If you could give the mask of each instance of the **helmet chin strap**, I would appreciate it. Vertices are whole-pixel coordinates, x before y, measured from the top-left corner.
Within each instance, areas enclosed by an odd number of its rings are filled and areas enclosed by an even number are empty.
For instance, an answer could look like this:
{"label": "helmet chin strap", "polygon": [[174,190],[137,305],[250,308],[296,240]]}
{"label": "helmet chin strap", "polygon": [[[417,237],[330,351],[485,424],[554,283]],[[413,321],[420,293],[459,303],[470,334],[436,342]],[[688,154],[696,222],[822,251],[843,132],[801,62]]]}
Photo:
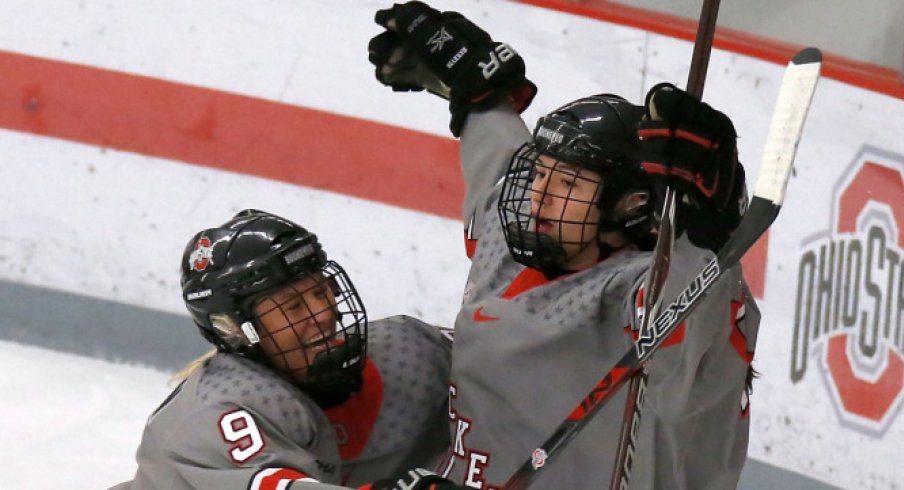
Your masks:
{"label": "helmet chin strap", "polygon": [[548,278],[553,278],[569,272],[564,268],[566,254],[562,246],[551,237],[523,229],[518,222],[511,222],[506,225],[510,250],[516,261],[529,267],[539,270]]}
{"label": "helmet chin strap", "polygon": [[317,354],[308,368],[307,376],[312,381],[300,384],[304,392],[309,396],[322,408],[329,408],[343,403],[354,393],[360,390],[363,382],[361,371],[355,367],[364,362],[362,345],[363,339],[358,335],[348,335],[344,342]]}
{"label": "helmet chin strap", "polygon": [[[562,245],[553,238],[549,236],[523,230],[516,222],[508,223],[507,229],[513,243],[517,243],[519,246],[511,246],[510,249],[517,262],[540,271],[550,280],[560,276],[578,271],[567,268],[566,263],[569,259]],[[598,250],[597,263],[624,249],[635,246],[630,240],[626,240],[621,244],[617,246],[602,240],[601,234],[597,233],[596,238],[582,245],[582,246],[572,257],[581,253],[589,247],[596,246]],[[617,227],[610,230],[601,228],[600,231],[624,231],[624,228]]]}

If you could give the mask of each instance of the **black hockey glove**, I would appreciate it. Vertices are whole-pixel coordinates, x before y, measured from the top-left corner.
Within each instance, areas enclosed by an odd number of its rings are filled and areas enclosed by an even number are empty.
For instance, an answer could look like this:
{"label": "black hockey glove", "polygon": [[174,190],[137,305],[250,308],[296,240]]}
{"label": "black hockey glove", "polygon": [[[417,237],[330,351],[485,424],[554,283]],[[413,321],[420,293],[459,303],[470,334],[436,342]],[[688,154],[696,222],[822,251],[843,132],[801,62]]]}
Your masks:
{"label": "black hockey glove", "polygon": [[671,84],[664,83],[655,86],[648,92],[645,104],[646,114],[638,129],[643,160],[642,168],[660,183],[674,186],[683,196],[677,212],[678,230],[685,230],[692,244],[718,252],[738,225],[746,209],[747,203],[745,172],[737,157],[736,132],[732,122],[726,115]]}
{"label": "black hockey glove", "polygon": [[381,480],[358,488],[358,490],[467,490],[466,487],[460,486],[453,483],[449,480],[427,470],[419,468],[409,471],[398,478]]}
{"label": "black hockey glove", "polygon": [[450,101],[451,122],[450,129],[454,136],[459,136],[467,114],[472,111],[485,110],[504,100],[510,103],[515,111],[521,113],[528,107],[537,91],[536,86],[526,78],[524,61],[509,45],[493,41],[488,34],[457,12],[440,12],[421,2],[413,1],[395,5],[391,8],[376,12],[375,22],[388,30],[371,39],[368,48],[370,62],[376,65],[376,79],[396,91],[419,91],[425,89]]}

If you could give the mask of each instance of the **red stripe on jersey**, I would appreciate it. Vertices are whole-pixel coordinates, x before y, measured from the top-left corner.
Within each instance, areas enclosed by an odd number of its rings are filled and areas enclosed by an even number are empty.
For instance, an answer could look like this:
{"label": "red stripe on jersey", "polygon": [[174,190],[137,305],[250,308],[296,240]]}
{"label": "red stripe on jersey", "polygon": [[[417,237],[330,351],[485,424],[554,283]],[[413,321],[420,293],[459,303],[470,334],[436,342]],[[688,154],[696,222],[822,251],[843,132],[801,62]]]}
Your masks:
{"label": "red stripe on jersey", "polygon": [[501,296],[504,299],[511,299],[525,292],[537,287],[542,286],[551,282],[551,280],[547,278],[538,270],[530,268],[526,268],[520,272]]}
{"label": "red stripe on jersey", "polygon": [[660,348],[665,348],[671,346],[676,345],[684,341],[685,337],[685,324],[683,321],[668,338],[667,337],[660,346]]}
{"label": "red stripe on jersey", "polygon": [[[658,348],[664,348],[679,344],[685,340],[686,331],[684,322],[682,322],[662,343]],[[635,330],[629,326],[624,327],[625,332],[630,334],[635,342],[639,337],[639,331]]]}
{"label": "red stripe on jersey", "polygon": [[248,490],[281,490],[287,488],[288,484],[294,481],[319,482],[303,473],[293,469],[283,468],[266,468],[255,474]]}
{"label": "red stripe on jersey", "polygon": [[731,322],[732,330],[730,336],[730,341],[736,352],[745,363],[750,364],[755,353],[747,350],[747,339],[743,332],[739,326],[739,321],[744,318],[744,313],[741,312],[741,308],[745,306],[746,300],[745,296],[743,293],[740,300],[731,302]]}
{"label": "red stripe on jersey", "polygon": [[[664,348],[678,344],[684,341],[686,330],[684,321],[663,341],[659,348]],[[635,296],[635,321],[639,323],[643,315],[644,289],[640,287]],[[639,330],[636,330],[629,326],[624,327],[625,332],[631,335],[633,340],[637,341],[640,335]]]}
{"label": "red stripe on jersey", "polygon": [[473,257],[476,250],[478,240],[468,238],[468,234],[466,230],[464,239],[466,255],[469,259]]}
{"label": "red stripe on jersey", "polygon": [[381,407],[383,395],[383,383],[381,375],[373,359],[368,358],[364,367],[362,389],[341,405],[325,410],[326,415],[337,431],[340,456],[344,462],[360,455],[367,443]]}

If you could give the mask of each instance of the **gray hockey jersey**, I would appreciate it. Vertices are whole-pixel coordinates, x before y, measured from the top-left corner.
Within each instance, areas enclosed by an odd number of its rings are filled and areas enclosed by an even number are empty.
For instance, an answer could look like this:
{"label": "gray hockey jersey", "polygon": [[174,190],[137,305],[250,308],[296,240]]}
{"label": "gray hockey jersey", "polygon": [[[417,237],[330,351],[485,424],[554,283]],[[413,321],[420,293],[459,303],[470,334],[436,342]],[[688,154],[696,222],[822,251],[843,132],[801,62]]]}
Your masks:
{"label": "gray hockey jersey", "polygon": [[[551,280],[513,261],[506,246],[496,208],[500,182],[513,152],[531,136],[519,117],[505,107],[469,116],[461,141],[462,166],[467,188],[464,210],[473,257],[461,310],[457,318],[450,389],[452,449],[440,471],[456,482],[472,488],[499,488],[525,462],[634,342],[637,322],[636,298],[651,257],[647,252],[621,252],[589,269]],[[759,316],[737,268],[713,289],[705,301],[649,361],[650,375],[631,481],[631,489],[727,489],[735,486],[745,459],[748,427],[744,383],[754,348]],[[534,479],[533,489],[596,489],[609,487],[628,390],[619,391],[575,439]],[[680,238],[673,253],[671,272],[662,297],[669,302],[712,256]]]}
{"label": "gray hockey jersey", "polygon": [[148,420],[137,454],[139,468],[133,481],[116,486],[115,490],[268,489],[295,488],[326,489],[354,487],[415,467],[431,466],[446,451],[449,441],[447,426],[447,392],[450,346],[438,329],[410,317],[399,316],[371,322],[368,328],[368,354],[362,390],[341,405],[324,411],[293,385],[260,364],[232,354],[218,353],[177,387]]}

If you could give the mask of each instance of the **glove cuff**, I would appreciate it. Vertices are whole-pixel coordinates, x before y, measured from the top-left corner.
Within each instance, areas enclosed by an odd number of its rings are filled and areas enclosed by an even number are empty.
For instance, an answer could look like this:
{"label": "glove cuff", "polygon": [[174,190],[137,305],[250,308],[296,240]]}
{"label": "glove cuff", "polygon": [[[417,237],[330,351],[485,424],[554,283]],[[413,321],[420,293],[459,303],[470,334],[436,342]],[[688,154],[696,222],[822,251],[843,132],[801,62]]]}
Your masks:
{"label": "glove cuff", "polygon": [[469,113],[485,111],[501,103],[508,103],[514,111],[520,114],[529,107],[539,89],[531,80],[523,79],[522,82],[512,87],[507,87],[491,90],[475,98],[467,99],[453,95],[450,99],[449,107],[451,118],[449,128],[454,137],[459,137]]}

